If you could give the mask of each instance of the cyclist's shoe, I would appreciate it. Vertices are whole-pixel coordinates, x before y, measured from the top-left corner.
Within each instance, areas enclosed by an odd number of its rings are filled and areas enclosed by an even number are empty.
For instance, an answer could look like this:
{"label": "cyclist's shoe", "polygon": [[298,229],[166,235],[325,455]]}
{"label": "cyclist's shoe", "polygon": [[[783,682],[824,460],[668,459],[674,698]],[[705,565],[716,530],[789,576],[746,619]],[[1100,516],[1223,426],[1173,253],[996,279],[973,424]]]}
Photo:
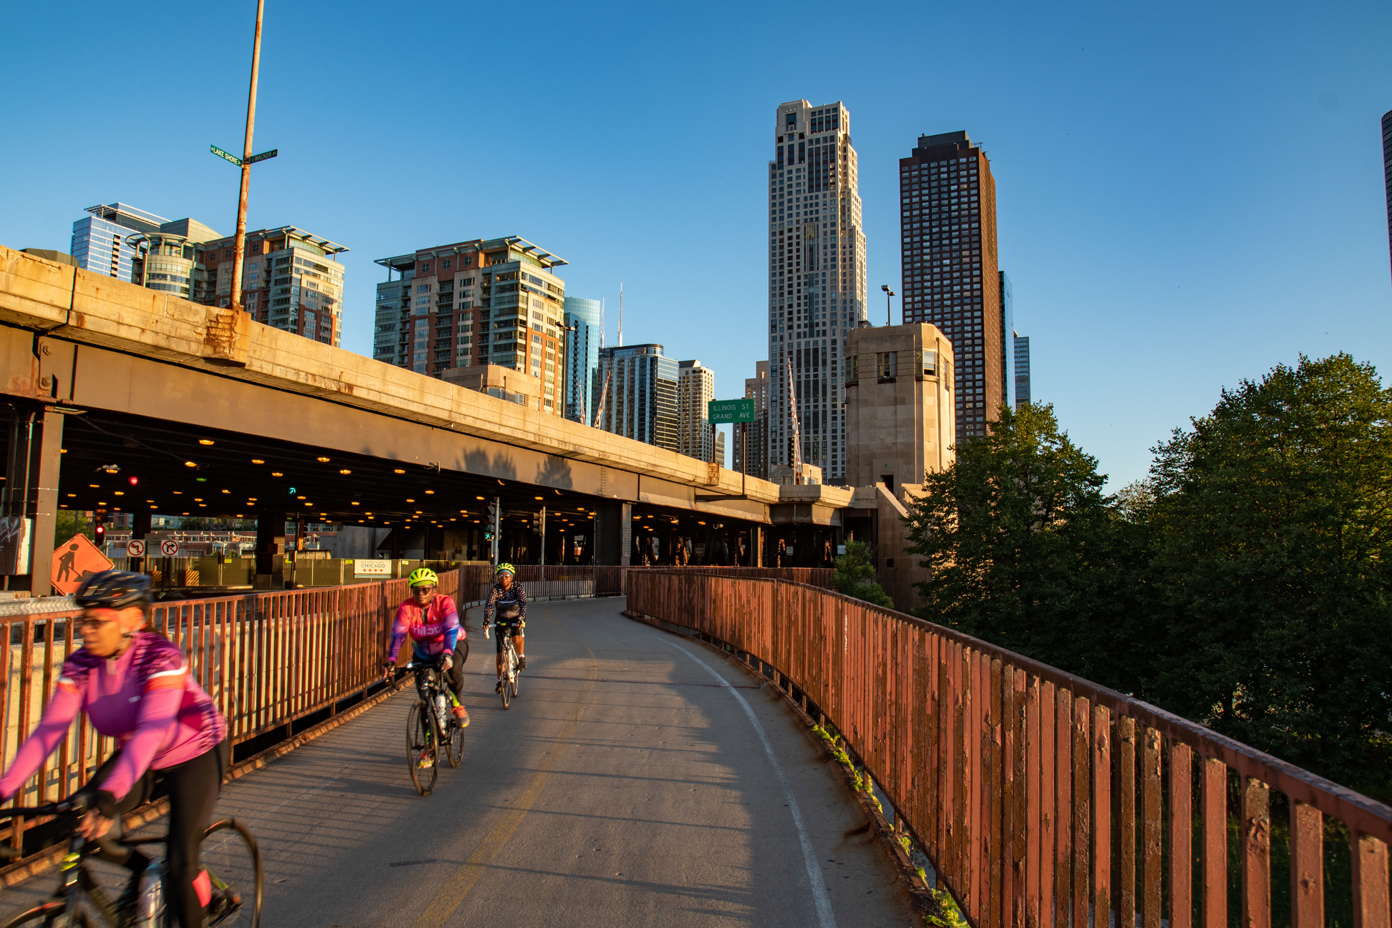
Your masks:
{"label": "cyclist's shoe", "polygon": [[519,660],[518,669],[521,670],[525,670],[527,666],[527,660],[525,655],[519,655],[518,662]]}
{"label": "cyclist's shoe", "polygon": [[452,708],[452,713],[459,728],[463,728],[468,727],[470,720],[466,709],[463,705]]}
{"label": "cyclist's shoe", "polygon": [[503,680],[499,679],[495,687],[495,693],[501,693],[503,688]]}
{"label": "cyclist's shoe", "polygon": [[422,750],[417,762],[417,767],[421,769],[427,769],[434,766],[434,754],[431,749],[427,748]]}

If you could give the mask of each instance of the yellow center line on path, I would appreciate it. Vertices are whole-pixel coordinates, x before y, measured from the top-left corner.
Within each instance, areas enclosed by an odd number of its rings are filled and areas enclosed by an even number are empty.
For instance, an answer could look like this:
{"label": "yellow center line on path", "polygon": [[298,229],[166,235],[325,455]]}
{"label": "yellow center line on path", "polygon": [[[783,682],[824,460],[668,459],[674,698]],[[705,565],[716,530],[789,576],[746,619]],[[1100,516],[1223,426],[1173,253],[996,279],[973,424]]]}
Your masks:
{"label": "yellow center line on path", "polygon": [[585,647],[590,656],[590,675],[568,718],[562,723],[549,751],[544,756],[539,766],[510,809],[504,813],[463,865],[445,880],[436,895],[414,923],[412,928],[438,928],[451,917],[483,874],[506,845],[512,835],[536,802],[574,734],[583,713],[586,701],[596,682],[598,669],[592,650]]}

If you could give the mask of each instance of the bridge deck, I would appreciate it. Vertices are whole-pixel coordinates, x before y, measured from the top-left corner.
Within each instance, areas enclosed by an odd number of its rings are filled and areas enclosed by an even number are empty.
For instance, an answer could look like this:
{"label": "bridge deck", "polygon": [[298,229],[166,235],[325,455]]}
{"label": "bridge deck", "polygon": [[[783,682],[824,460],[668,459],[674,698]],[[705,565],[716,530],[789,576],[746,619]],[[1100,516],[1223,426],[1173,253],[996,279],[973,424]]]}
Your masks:
{"label": "bridge deck", "polygon": [[[527,926],[557,922],[572,926],[901,926],[915,923],[911,906],[882,851],[868,833],[856,833],[866,821],[818,745],[787,707],[737,664],[712,651],[621,617],[622,599],[535,604],[528,625],[529,668],[519,697],[507,712],[492,691],[492,644],[477,633],[477,610],[471,615],[473,652],[466,665],[466,695],[472,719],[463,767],[442,769],[434,794],[421,799],[409,784],[404,758],[404,722],[410,691],[226,788],[218,812],[247,819],[262,841],[268,879],[266,926],[474,925]],[[50,874],[0,894],[5,914],[50,888]]]}

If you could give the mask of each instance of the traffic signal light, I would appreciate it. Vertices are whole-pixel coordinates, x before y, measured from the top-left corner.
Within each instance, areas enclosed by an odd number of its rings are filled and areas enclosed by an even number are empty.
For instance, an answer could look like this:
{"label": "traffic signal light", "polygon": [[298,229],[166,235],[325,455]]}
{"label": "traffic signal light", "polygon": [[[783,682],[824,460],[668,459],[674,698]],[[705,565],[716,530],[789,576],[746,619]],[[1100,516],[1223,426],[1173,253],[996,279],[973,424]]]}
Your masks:
{"label": "traffic signal light", "polygon": [[105,521],[108,514],[106,509],[98,509],[93,511],[94,533],[94,542],[99,549],[104,545],[106,538],[106,528]]}
{"label": "traffic signal light", "polygon": [[487,517],[486,524],[484,528],[484,541],[492,541],[495,533],[494,530],[498,522],[500,511],[500,502],[496,496],[487,502]]}

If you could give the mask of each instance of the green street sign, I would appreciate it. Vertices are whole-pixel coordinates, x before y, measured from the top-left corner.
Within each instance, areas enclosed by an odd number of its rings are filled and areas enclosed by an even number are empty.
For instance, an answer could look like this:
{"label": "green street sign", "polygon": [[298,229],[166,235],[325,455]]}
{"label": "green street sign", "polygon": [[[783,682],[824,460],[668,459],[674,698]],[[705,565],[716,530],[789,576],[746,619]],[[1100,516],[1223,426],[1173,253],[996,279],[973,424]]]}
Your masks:
{"label": "green street sign", "polygon": [[276,157],[278,153],[278,149],[273,149],[262,153],[254,155],[247,160],[247,164],[252,164],[272,158]]}
{"label": "green street sign", "polygon": [[242,166],[242,159],[239,158],[221,149],[214,145],[210,146],[211,152],[237,166]]}
{"label": "green street sign", "polygon": [[755,404],[752,398],[729,400],[712,400],[708,402],[708,420],[712,423],[751,423],[755,421]]}

